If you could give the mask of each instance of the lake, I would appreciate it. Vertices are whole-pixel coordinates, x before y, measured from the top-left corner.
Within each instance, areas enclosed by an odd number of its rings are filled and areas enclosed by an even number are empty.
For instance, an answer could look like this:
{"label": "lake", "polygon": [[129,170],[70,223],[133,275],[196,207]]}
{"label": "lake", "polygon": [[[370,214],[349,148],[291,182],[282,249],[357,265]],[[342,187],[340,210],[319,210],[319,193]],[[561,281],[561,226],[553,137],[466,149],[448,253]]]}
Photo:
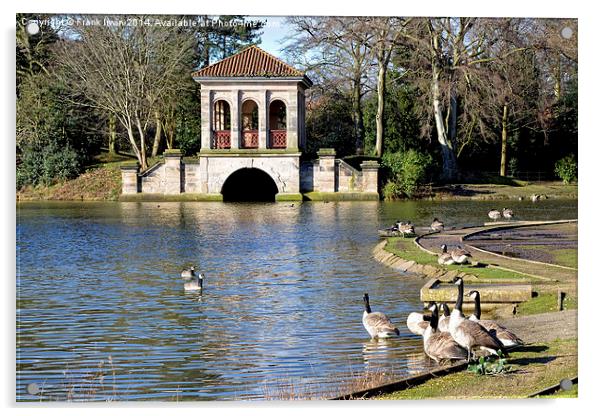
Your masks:
{"label": "lake", "polygon": [[[427,226],[435,215],[448,225],[483,224],[490,208],[512,207],[518,220],[577,218],[577,200],[547,200],[534,203],[527,201],[472,202],[468,201],[347,202],[269,203],[264,204],[172,202],[150,203],[21,203],[17,205],[17,381],[17,400],[248,400],[268,398],[328,397],[338,393],[347,380],[367,375],[405,376],[433,366],[422,352],[422,339],[409,333],[404,323],[409,312],[422,310],[418,295],[423,279],[398,273],[372,260],[371,251],[378,241],[376,230],[389,225],[397,219],[409,219],[419,226]],[[361,322],[363,310],[362,295],[369,292],[373,310],[387,313],[401,331],[400,338],[378,342],[371,341]],[[184,293],[180,271],[189,264],[206,273],[204,294]]]}

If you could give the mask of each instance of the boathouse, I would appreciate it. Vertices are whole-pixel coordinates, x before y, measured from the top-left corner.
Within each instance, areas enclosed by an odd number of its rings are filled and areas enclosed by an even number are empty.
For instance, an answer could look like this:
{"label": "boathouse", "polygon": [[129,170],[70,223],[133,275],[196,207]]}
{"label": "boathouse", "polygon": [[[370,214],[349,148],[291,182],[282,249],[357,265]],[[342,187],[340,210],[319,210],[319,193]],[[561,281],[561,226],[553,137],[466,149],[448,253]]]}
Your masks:
{"label": "boathouse", "polygon": [[183,158],[179,150],[168,150],[161,161],[141,173],[136,166],[122,165],[123,195],[138,193],[172,195],[184,193],[199,195],[201,199],[228,200],[299,200],[307,192],[361,194],[369,199],[377,199],[378,163],[369,161],[355,167],[337,158],[333,149],[320,149],[317,160],[308,160],[302,157],[306,148],[305,115],[307,90],[313,83],[305,74],[256,46],[250,46],[242,51],[193,73],[192,78],[200,84],[201,107],[201,150],[194,160]]}

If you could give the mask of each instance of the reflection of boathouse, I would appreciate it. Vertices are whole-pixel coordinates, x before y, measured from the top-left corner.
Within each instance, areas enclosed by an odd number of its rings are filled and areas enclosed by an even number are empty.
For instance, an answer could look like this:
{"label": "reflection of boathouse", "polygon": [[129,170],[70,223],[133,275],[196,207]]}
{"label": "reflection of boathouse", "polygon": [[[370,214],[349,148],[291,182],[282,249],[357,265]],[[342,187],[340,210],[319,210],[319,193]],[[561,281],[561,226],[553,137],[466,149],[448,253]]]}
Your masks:
{"label": "reflection of boathouse", "polygon": [[178,150],[165,151],[163,161],[142,172],[131,166],[122,166],[123,193],[177,194],[188,193],[215,199],[271,200],[300,199],[302,192],[351,192],[376,197],[378,165],[374,162],[364,162],[360,170],[336,159],[332,149],[322,149],[317,160],[302,163],[301,158],[306,143],[305,128],[305,92],[313,83],[302,73],[254,45],[236,54],[193,73],[193,78],[200,84],[202,111],[201,149],[198,158],[184,160]]}

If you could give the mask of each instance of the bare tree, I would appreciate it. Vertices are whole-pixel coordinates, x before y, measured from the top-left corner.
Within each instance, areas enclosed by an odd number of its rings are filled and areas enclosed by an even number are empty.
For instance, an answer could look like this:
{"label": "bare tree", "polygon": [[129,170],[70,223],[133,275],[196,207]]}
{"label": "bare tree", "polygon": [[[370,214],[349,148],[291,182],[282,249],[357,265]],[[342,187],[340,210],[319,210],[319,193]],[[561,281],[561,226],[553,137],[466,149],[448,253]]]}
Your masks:
{"label": "bare tree", "polygon": [[[60,42],[58,54],[65,80],[84,96],[91,105],[115,116],[125,129],[131,146],[143,170],[148,167],[147,156],[147,134],[150,124],[156,121],[156,112],[163,98],[180,87],[175,81],[180,78],[183,71],[187,73],[191,70],[187,63],[194,46],[194,38],[171,28],[164,28],[154,25],[140,25],[132,26],[116,24],[118,25],[95,25],[74,27],[69,35],[71,39]],[[125,17],[114,17],[115,22],[124,21]]]}

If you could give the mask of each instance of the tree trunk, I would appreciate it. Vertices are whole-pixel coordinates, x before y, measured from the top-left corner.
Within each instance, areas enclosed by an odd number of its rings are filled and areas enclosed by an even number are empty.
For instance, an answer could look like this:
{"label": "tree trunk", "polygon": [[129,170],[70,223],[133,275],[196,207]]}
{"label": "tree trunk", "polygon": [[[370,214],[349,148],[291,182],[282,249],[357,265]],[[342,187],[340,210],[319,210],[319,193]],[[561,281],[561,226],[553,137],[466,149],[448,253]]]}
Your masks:
{"label": "tree trunk", "polygon": [[143,128],[142,127],[140,120],[136,117],[136,124],[138,131],[138,132],[140,139],[140,156],[139,160],[141,165],[141,170],[145,170],[148,168],[148,164],[146,156],[146,149],[145,132]]}
{"label": "tree trunk", "polygon": [[441,104],[441,98],[439,86],[439,71],[435,64],[433,64],[433,77],[431,85],[431,88],[433,96],[433,108],[437,134],[437,138],[440,145],[443,161],[443,179],[449,181],[455,179],[457,167],[455,154],[452,143],[449,139],[445,126],[443,112]]}
{"label": "tree trunk", "polygon": [[129,141],[130,139],[130,144],[141,166],[143,165],[143,159],[140,150],[137,145],[133,129],[134,128],[130,125],[126,125],[126,129],[128,136]]}
{"label": "tree trunk", "polygon": [[507,120],[508,106],[506,102],[503,108],[502,125],[501,148],[500,176],[506,176],[507,158]]}
{"label": "tree trunk", "polygon": [[360,155],[364,153],[364,132],[363,113],[361,103],[361,73],[360,76],[354,80],[353,91],[353,115],[355,131],[355,142],[356,154]]}
{"label": "tree trunk", "polygon": [[108,126],[109,130],[108,135],[108,151],[110,155],[114,155],[117,153],[116,150],[116,122],[115,115],[111,113],[110,115],[109,113]]}
{"label": "tree trunk", "polygon": [[158,111],[155,111],[155,121],[156,129],[155,134],[152,151],[151,157],[156,157],[158,153],[161,138],[162,134],[162,125],[160,115]]}
{"label": "tree trunk", "polygon": [[377,94],[378,98],[376,120],[376,140],[375,149],[377,157],[382,157],[383,151],[384,117],[384,108],[386,67],[387,63],[381,61],[379,64],[377,86]]}

